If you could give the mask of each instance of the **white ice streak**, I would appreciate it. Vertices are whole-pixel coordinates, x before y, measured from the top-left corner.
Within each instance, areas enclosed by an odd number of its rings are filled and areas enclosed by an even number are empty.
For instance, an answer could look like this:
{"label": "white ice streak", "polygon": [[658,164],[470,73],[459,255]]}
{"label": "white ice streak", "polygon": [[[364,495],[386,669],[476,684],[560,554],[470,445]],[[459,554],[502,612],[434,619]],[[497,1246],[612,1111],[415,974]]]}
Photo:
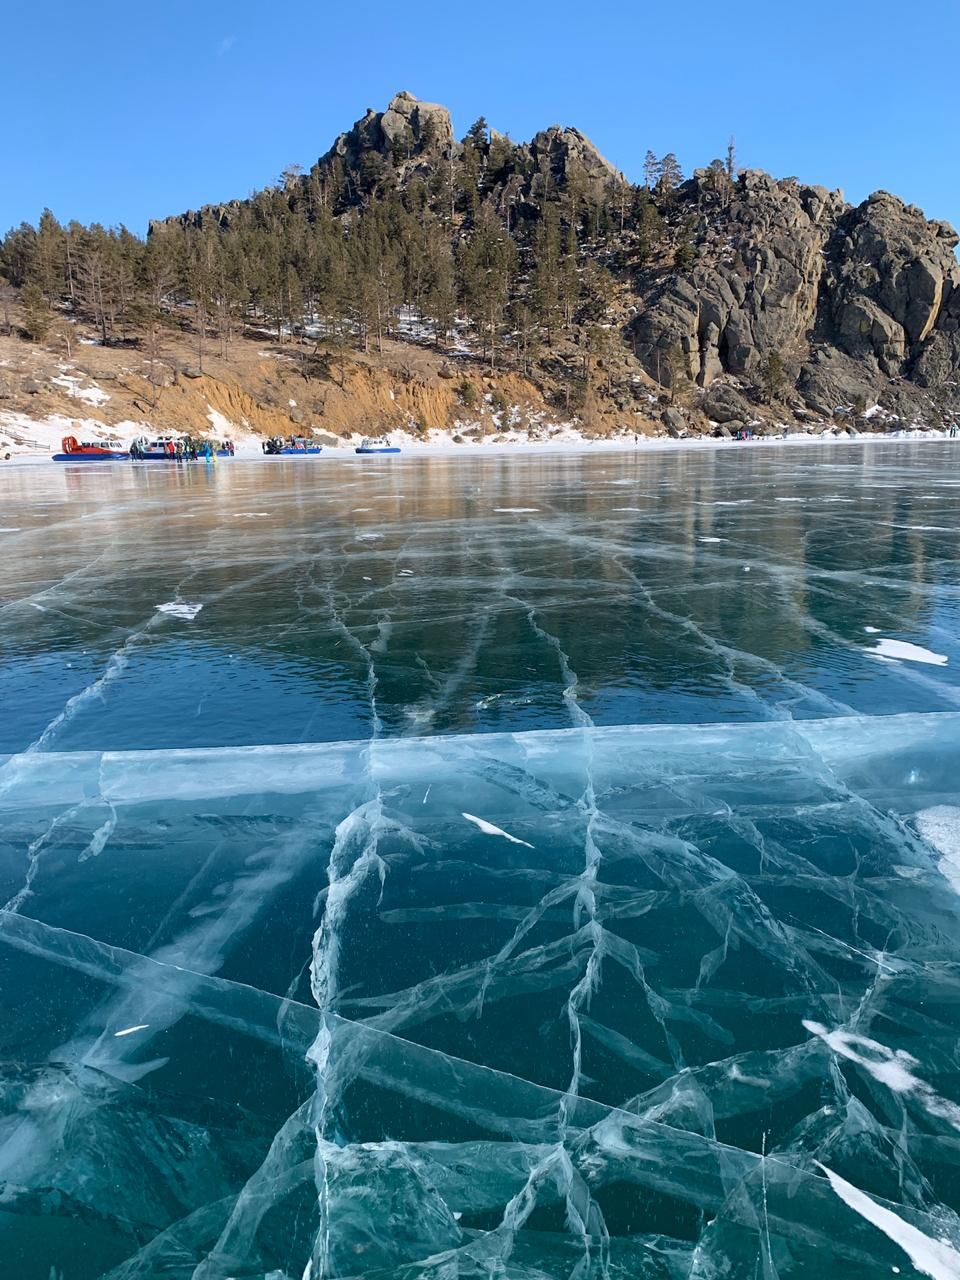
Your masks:
{"label": "white ice streak", "polygon": [[122,1038],[140,1031],[148,1029],[149,1025],[145,1023],[136,1025],[119,1030],[113,1033],[115,1038]]}
{"label": "white ice streak", "polygon": [[192,622],[203,608],[203,603],[194,603],[179,601],[173,601],[161,604],[156,607],[156,612]]}
{"label": "white ice streak", "polygon": [[878,1229],[904,1251],[917,1271],[933,1280],[957,1280],[960,1275],[960,1255],[947,1240],[934,1240],[892,1211],[878,1204],[870,1197],[823,1165],[818,1163],[836,1193],[845,1204]]}
{"label": "white ice streak", "polygon": [[940,854],[939,869],[955,891],[960,895],[960,808],[948,805],[939,805],[923,810],[916,815],[915,822],[920,835]]}
{"label": "white ice streak", "polygon": [[948,662],[948,656],[937,654],[925,648],[910,643],[888,638],[881,638],[877,644],[866,652],[875,656],[889,659],[902,660],[939,666],[945,666]]}
{"label": "white ice streak", "polygon": [[483,819],[464,811],[461,816],[479,828],[484,834],[501,837],[516,845],[521,845],[533,849],[533,845],[526,841],[512,835],[501,828]]}
{"label": "white ice streak", "polygon": [[930,1114],[946,1121],[951,1127],[960,1131],[960,1106],[940,1096],[915,1073],[921,1062],[904,1050],[895,1050],[875,1040],[844,1028],[831,1031],[821,1024],[811,1020],[802,1020],[806,1030],[822,1039],[835,1053],[865,1070],[871,1077],[894,1093],[905,1098],[912,1097]]}

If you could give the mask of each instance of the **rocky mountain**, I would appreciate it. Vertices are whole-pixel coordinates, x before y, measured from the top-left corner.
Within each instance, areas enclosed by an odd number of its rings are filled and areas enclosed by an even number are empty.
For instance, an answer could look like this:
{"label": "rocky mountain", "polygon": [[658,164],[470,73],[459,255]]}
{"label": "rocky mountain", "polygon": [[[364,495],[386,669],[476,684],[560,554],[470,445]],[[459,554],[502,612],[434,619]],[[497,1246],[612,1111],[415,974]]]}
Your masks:
{"label": "rocky mountain", "polygon": [[[383,352],[385,340],[427,342],[440,355],[522,375],[544,400],[599,432],[665,423],[670,432],[857,418],[870,429],[951,420],[960,409],[960,271],[955,230],[881,190],[854,207],[837,191],[736,167],[733,153],[684,179],[673,157],[647,157],[644,186],[630,184],[579,130],[555,125],[518,144],[479,121],[458,142],[448,110],[401,92],[380,112],[369,110],[307,171],[288,169],[277,185],[251,197],[152,223],[140,260],[132,249],[128,297],[142,277],[158,299],[182,305],[181,325],[223,330],[256,322],[324,344]],[[0,266],[16,286],[42,278],[45,296],[83,310],[83,243],[61,254],[49,284],[51,251],[30,247],[21,228],[2,243]],[[108,341],[107,309],[101,277],[98,322]]]}

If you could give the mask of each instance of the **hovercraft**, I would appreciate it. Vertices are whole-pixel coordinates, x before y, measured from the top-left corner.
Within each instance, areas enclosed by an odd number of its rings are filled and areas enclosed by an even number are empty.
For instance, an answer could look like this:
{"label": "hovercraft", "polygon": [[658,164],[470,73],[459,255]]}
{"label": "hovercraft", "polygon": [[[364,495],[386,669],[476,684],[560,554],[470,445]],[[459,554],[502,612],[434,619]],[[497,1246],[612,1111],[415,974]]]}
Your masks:
{"label": "hovercraft", "polygon": [[322,452],[322,445],[308,443],[307,439],[303,437],[291,437],[287,439],[277,436],[266,440],[262,446],[264,454],[271,456],[294,456],[317,455]]}
{"label": "hovercraft", "polygon": [[354,451],[358,454],[391,454],[400,453],[400,448],[389,444],[387,440],[383,438],[376,439],[364,438]]}
{"label": "hovercraft", "polygon": [[63,437],[61,443],[62,452],[53,455],[53,460],[57,462],[96,462],[126,460],[130,457],[128,452],[112,448],[93,442],[80,442],[73,436]]}

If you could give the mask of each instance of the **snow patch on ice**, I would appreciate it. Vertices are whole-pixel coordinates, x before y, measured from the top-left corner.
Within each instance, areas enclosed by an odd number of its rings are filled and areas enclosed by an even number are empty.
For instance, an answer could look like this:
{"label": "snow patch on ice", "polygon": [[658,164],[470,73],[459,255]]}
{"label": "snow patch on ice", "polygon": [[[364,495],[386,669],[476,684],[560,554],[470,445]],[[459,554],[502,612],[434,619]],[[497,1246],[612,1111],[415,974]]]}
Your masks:
{"label": "snow patch on ice", "polygon": [[872,648],[866,652],[879,657],[909,661],[939,666],[945,666],[948,662],[947,656],[934,653],[927,649],[910,643],[887,638],[883,638]]}
{"label": "snow patch on ice", "polygon": [[960,808],[948,805],[939,805],[919,812],[914,820],[921,837],[941,855],[938,866],[941,873],[948,881],[956,892],[960,895]]}
{"label": "snow patch on ice", "polygon": [[513,513],[517,514],[532,513],[537,513],[540,509],[525,507],[508,507],[504,508],[496,508],[494,509],[496,513]]}
{"label": "snow patch on ice", "polygon": [[475,825],[485,834],[502,837],[512,843],[530,848],[535,847],[528,842],[512,835],[501,828],[483,819],[470,814],[464,811],[462,815],[466,820]]}
{"label": "snow patch on ice", "polygon": [[157,606],[157,612],[185,620],[193,620],[199,613],[203,607],[202,603],[193,603],[177,601],[163,603]]}

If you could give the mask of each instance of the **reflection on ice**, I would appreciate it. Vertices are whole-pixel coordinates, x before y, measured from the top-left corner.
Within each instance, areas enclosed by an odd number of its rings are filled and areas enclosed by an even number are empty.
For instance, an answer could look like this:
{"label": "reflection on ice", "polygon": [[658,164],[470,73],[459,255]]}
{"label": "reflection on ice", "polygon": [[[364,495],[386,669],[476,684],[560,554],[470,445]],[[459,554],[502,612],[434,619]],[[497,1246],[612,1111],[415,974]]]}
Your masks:
{"label": "reflection on ice", "polygon": [[112,1280],[337,1277],[654,1277],[658,1280],[881,1274],[953,1275],[960,1250],[960,1088],[953,1012],[960,1001],[960,900],[949,880],[960,715],[593,729],[567,668],[568,731],[248,749],[138,753],[28,753],[2,761],[0,974],[18,997],[8,1016],[6,1065],[0,1075],[0,1229],[11,1274],[28,1279]]}

